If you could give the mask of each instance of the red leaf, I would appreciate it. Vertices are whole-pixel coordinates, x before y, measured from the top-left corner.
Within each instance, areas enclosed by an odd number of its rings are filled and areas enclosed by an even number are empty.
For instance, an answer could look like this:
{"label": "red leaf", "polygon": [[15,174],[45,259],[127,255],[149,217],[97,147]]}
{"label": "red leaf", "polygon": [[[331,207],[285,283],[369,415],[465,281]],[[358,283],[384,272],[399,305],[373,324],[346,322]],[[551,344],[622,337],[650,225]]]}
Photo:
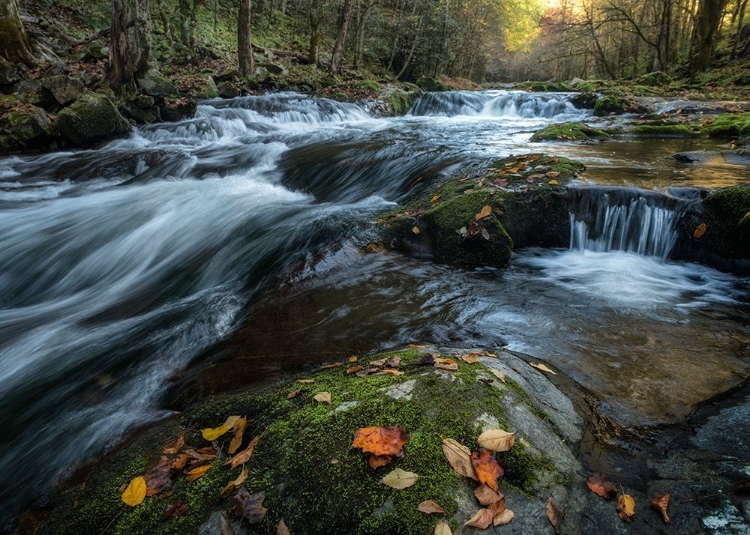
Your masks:
{"label": "red leaf", "polygon": [[471,456],[471,460],[477,476],[480,483],[484,483],[496,492],[498,492],[497,479],[503,475],[504,471],[495,458],[494,452],[484,448],[483,447],[480,453],[472,452]]}

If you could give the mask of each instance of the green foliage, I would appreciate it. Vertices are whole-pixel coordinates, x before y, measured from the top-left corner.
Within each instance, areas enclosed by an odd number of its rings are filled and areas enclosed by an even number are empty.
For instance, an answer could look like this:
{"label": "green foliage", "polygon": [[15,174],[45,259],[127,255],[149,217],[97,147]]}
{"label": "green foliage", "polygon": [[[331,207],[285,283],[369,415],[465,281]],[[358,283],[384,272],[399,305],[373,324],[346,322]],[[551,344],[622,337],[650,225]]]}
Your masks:
{"label": "green foliage", "polygon": [[724,114],[717,117],[702,129],[709,137],[731,137],[744,136],[750,134],[750,113],[744,113],[740,114]]}
{"label": "green foliage", "polygon": [[531,142],[548,141],[582,141],[609,138],[608,134],[598,129],[593,128],[581,123],[561,123],[549,125],[536,132],[531,138]]}

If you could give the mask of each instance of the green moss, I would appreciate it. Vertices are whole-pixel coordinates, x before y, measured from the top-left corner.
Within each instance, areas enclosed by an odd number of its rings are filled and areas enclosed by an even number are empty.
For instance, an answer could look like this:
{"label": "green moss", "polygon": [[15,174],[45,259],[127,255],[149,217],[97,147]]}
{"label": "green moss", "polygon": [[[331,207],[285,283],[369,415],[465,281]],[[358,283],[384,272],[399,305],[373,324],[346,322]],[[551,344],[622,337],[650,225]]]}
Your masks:
{"label": "green moss", "polygon": [[89,93],[82,96],[70,106],[62,110],[57,116],[56,125],[61,134],[74,143],[81,144],[96,141],[106,137],[126,132],[130,129],[130,125],[120,114],[112,102],[105,95],[94,93]]}
{"label": "green moss", "polygon": [[697,137],[701,135],[698,128],[682,124],[665,124],[661,125],[638,125],[631,127],[626,130],[627,133],[643,137],[674,138],[686,138]]}
{"label": "green moss", "polygon": [[416,85],[423,91],[432,92],[447,91],[451,88],[441,82],[434,79],[434,78],[423,76],[416,81]]}
{"label": "green moss", "polygon": [[664,86],[670,84],[672,81],[671,77],[666,73],[662,71],[655,71],[657,72],[648,73],[643,75],[636,80],[636,84],[652,87],[659,86]]}
{"label": "green moss", "polygon": [[612,95],[600,97],[594,108],[594,114],[598,116],[603,116],[613,114],[621,114],[629,111],[632,107],[631,102],[627,99],[623,97]]}
{"label": "green moss", "polygon": [[366,90],[373,91],[378,91],[380,90],[380,86],[376,81],[368,79],[369,80],[365,80],[360,84],[361,88]]}
{"label": "green moss", "polygon": [[741,114],[725,114],[717,116],[713,121],[703,127],[703,132],[710,137],[733,137],[742,136],[750,134],[750,113],[743,113]]}
{"label": "green moss", "polygon": [[407,113],[419,95],[419,92],[407,92],[399,90],[393,90],[384,97],[385,101],[391,109],[394,116],[401,116]]}
{"label": "green moss", "polygon": [[560,82],[549,82],[529,81],[518,84],[519,88],[535,92],[567,92],[572,90],[570,85]]}
{"label": "green moss", "polygon": [[[417,512],[417,505],[428,498],[436,501],[448,510],[445,520],[457,512],[457,495],[470,493],[474,482],[456,475],[442,454],[441,442],[444,437],[453,438],[473,449],[480,430],[474,422],[483,414],[492,415],[503,427],[508,428],[502,391],[477,379],[481,365],[463,365],[449,378],[416,364],[423,352],[415,348],[372,356],[379,359],[399,355],[404,376],[373,375],[361,378],[346,374],[343,367],[314,374],[315,383],[302,385],[290,379],[260,390],[209,400],[187,411],[181,426],[194,430],[219,424],[230,414],[242,414],[250,417],[244,443],[257,434],[262,434],[252,459],[245,465],[249,474],[244,486],[252,493],[265,490],[268,513],[262,523],[250,527],[250,533],[275,533],[279,520],[283,517],[293,534],[319,533],[427,533],[433,531],[436,518]],[[120,534],[195,533],[213,511],[227,509],[230,501],[219,498],[220,489],[241,470],[229,471],[218,458],[205,476],[190,484],[180,477],[168,495],[151,497],[134,509],[120,503],[120,486],[145,470],[151,459],[158,458],[162,445],[170,441],[176,433],[174,424],[155,430],[108,459],[94,473],[83,492],[78,486],[54,496],[52,512],[39,533],[101,533],[108,525],[108,532]],[[410,435],[404,457],[381,469],[371,470],[362,451],[349,448],[358,427],[399,425]],[[509,452],[497,456],[507,473],[501,483],[530,492],[544,470],[554,470],[545,458],[536,459],[519,443]],[[379,483],[382,477],[396,467],[421,475],[415,486],[397,491]],[[382,390],[409,380],[417,380],[410,400],[397,400],[385,395]],[[188,512],[181,518],[162,521],[164,507],[178,498],[189,504]],[[332,393],[332,405],[317,404],[311,396],[323,390]],[[187,443],[196,448],[206,444],[195,431],[187,434]],[[357,404],[343,411],[334,410],[349,401]],[[230,439],[229,433],[218,440],[223,449]],[[298,396],[287,400],[288,391],[302,389]],[[518,389],[517,398],[526,394]]]}
{"label": "green moss", "polygon": [[607,138],[610,136],[602,131],[588,126],[581,123],[558,123],[549,125],[538,131],[531,137],[531,142],[548,141],[579,141],[601,139]]}

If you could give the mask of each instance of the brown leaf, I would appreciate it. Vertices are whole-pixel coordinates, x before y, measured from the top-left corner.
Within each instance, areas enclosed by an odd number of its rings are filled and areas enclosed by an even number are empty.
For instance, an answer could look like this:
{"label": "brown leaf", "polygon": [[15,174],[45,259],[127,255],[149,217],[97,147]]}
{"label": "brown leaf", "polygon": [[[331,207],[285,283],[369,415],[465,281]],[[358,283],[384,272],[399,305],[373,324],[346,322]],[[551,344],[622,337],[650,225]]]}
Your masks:
{"label": "brown leaf", "polygon": [[394,458],[390,455],[377,455],[367,454],[369,455],[368,459],[368,463],[371,468],[376,469],[388,465]]}
{"label": "brown leaf", "polygon": [[183,501],[180,498],[171,503],[167,505],[163,514],[162,520],[166,520],[172,518],[178,518],[182,516],[187,512],[189,508],[187,504]]}
{"label": "brown leaf", "polygon": [[346,375],[350,375],[358,372],[364,369],[361,365],[356,365],[346,369]]}
{"label": "brown leaf", "polygon": [[148,497],[158,494],[165,488],[171,485],[174,475],[171,468],[171,464],[166,457],[162,457],[160,463],[148,470],[144,475],[144,479],[146,480],[147,488],[146,496]]}
{"label": "brown leaf", "polygon": [[292,399],[299,395],[302,391],[301,389],[296,389],[287,394],[287,399]]}
{"label": "brown leaf", "polygon": [[449,371],[458,371],[458,363],[452,359],[436,358],[434,359],[435,363],[434,366],[437,368]]}
{"label": "brown leaf", "polygon": [[467,363],[472,364],[480,362],[480,361],[479,357],[474,354],[470,354],[466,355],[463,355],[460,357],[463,361]]}
{"label": "brown leaf", "polygon": [[514,517],[514,513],[511,509],[506,509],[496,515],[493,519],[493,525],[496,526],[506,525],[510,523]]}
{"label": "brown leaf", "polygon": [[277,535],[291,535],[289,528],[288,528],[283,519],[282,518],[279,522],[277,529]]}
{"label": "brown leaf", "polygon": [[504,383],[506,381],[506,377],[505,374],[498,370],[494,368],[490,368],[490,372],[497,377],[500,381]]}
{"label": "brown leaf", "polygon": [[549,171],[551,172],[547,172],[546,175],[549,178],[558,178],[560,175],[560,173],[555,171]]}
{"label": "brown leaf", "polygon": [[266,514],[267,510],[262,504],[265,497],[264,491],[251,495],[243,485],[239,490],[233,501],[232,510],[236,515],[246,519],[251,524],[256,524],[261,522]]}
{"label": "brown leaf", "polygon": [[378,360],[374,360],[369,362],[369,366],[374,367],[381,367],[385,365],[386,360],[384,359],[380,359]]}
{"label": "brown leaf", "polygon": [[336,368],[341,366],[343,364],[339,362],[334,362],[334,363],[323,366],[320,368],[321,370],[330,369]]}
{"label": "brown leaf", "polygon": [[482,447],[497,452],[505,452],[510,450],[515,443],[516,437],[515,433],[511,433],[500,429],[491,429],[484,432],[478,437],[477,442]]}
{"label": "brown leaf", "polygon": [[435,364],[435,357],[432,353],[427,353],[423,355],[417,363],[419,366],[429,365],[431,366]]}
{"label": "brown leaf", "polygon": [[397,356],[393,356],[385,361],[385,367],[394,368],[399,368],[401,360],[401,358]]}
{"label": "brown leaf", "polygon": [[556,535],[560,535],[561,531],[561,525],[564,517],[564,513],[556,501],[550,496],[547,501],[545,509],[546,515],[550,523],[553,527],[555,531]]}
{"label": "brown leaf", "polygon": [[205,475],[211,467],[210,463],[204,465],[200,466],[189,471],[186,478],[188,482],[192,482],[196,480]]}
{"label": "brown leaf", "polygon": [[618,514],[622,520],[629,523],[633,520],[635,512],[635,504],[634,500],[631,495],[625,494],[619,494],[618,497],[617,510]]}
{"label": "brown leaf", "polygon": [[479,213],[475,214],[475,220],[478,221],[485,218],[490,216],[492,212],[492,210],[491,206],[487,205],[485,205],[481,210]]}
{"label": "brown leaf", "polygon": [[221,498],[225,498],[229,496],[235,488],[243,483],[247,479],[248,473],[247,468],[243,468],[243,469],[239,476],[235,480],[229,481],[221,492],[220,495]]}
{"label": "brown leaf", "polygon": [[669,524],[670,520],[667,511],[670,498],[670,494],[668,492],[667,494],[657,495],[650,503],[651,507],[660,513],[665,523]]}
{"label": "brown leaf", "polygon": [[395,369],[390,368],[388,369],[383,370],[383,374],[384,373],[391,376],[401,376],[405,374],[405,372]]}
{"label": "brown leaf", "polygon": [[422,512],[426,514],[447,514],[447,511],[433,500],[425,500],[418,505],[418,511]]}
{"label": "brown leaf", "polygon": [[371,368],[364,370],[360,370],[354,374],[358,377],[365,377],[379,372],[380,370],[377,368]]}
{"label": "brown leaf", "polygon": [[504,471],[495,458],[494,454],[490,449],[482,448],[479,453],[475,452],[471,452],[471,461],[477,476],[480,483],[486,484],[495,491],[498,492],[497,479],[502,476]]}
{"label": "brown leaf", "polygon": [[468,521],[464,524],[464,528],[465,526],[474,527],[480,529],[486,529],[492,523],[494,516],[493,512],[490,509],[482,508]]}
{"label": "brown leaf", "polygon": [[597,472],[593,474],[588,478],[587,482],[589,489],[598,495],[606,499],[611,499],[617,492],[617,488],[612,482],[608,480],[607,476]]}
{"label": "brown leaf", "polygon": [[698,239],[702,237],[705,233],[707,229],[706,223],[702,223],[698,225],[694,231],[693,235],[694,239]]}
{"label": "brown leaf", "polygon": [[243,438],[244,433],[247,423],[247,418],[243,417],[236,420],[233,427],[234,435],[230,443],[229,447],[227,451],[230,455],[235,453],[241,445]]}
{"label": "brown leaf", "polygon": [[474,490],[474,494],[477,499],[482,506],[489,506],[499,501],[505,501],[504,495],[495,491],[485,484],[483,484]]}
{"label": "brown leaf", "polygon": [[168,445],[163,448],[163,453],[168,454],[176,454],[183,446],[185,442],[184,434],[181,434],[176,440],[175,442]]}
{"label": "brown leaf", "polygon": [[252,456],[255,448],[260,438],[260,434],[259,436],[254,437],[246,448],[246,449],[236,455],[231,459],[225,462],[224,465],[231,464],[231,470],[242,464],[246,463]]}
{"label": "brown leaf", "polygon": [[174,470],[181,470],[186,464],[188,460],[188,456],[186,453],[180,455],[176,458],[170,461],[170,468]]}
{"label": "brown leaf", "polygon": [[448,438],[442,440],[442,448],[443,452],[454,471],[460,475],[478,480],[471,459],[471,453],[469,449],[453,439]]}
{"label": "brown leaf", "polygon": [[546,373],[549,373],[553,375],[557,375],[557,373],[552,370],[545,365],[544,364],[530,363],[530,366],[534,367],[534,368]]}
{"label": "brown leaf", "polygon": [[733,486],[733,492],[737,494],[750,494],[750,478],[743,477],[743,478],[736,482]]}
{"label": "brown leaf", "polygon": [[434,531],[434,535],[452,535],[452,532],[448,524],[444,522],[439,522],[436,526]]}
{"label": "brown leaf", "polygon": [[387,426],[383,427],[373,427],[359,428],[355,433],[351,448],[361,448],[363,452],[378,456],[392,456],[403,457],[403,446],[409,441],[409,437],[400,426]]}
{"label": "brown leaf", "polygon": [[324,404],[331,404],[332,400],[330,392],[321,392],[312,397],[314,398],[313,399],[319,403]]}

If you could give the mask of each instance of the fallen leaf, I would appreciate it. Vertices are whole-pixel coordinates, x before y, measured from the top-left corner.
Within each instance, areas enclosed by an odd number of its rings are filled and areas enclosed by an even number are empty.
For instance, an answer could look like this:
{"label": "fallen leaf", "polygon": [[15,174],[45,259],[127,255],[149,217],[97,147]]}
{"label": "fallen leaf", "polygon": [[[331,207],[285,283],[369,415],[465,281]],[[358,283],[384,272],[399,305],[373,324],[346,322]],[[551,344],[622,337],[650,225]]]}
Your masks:
{"label": "fallen leaf", "polygon": [[742,221],[750,219],[750,211],[748,211],[743,217],[741,220]]}
{"label": "fallen leaf", "polygon": [[204,439],[211,442],[217,439],[229,431],[230,427],[223,423],[221,426],[214,428],[206,428],[201,430],[202,435]]}
{"label": "fallen leaf", "polygon": [[247,468],[243,468],[242,472],[240,474],[235,480],[229,481],[221,492],[220,495],[221,498],[225,498],[229,496],[235,488],[242,484],[247,479],[248,473]]}
{"label": "fallen leaf", "polygon": [[405,471],[400,468],[397,468],[381,479],[381,483],[398,490],[402,490],[411,486],[414,485],[420,476],[415,473]]}
{"label": "fallen leaf", "polygon": [[518,161],[523,161],[527,159],[528,157],[528,155],[519,155],[521,156],[517,156],[516,159]]}
{"label": "fallen leaf", "polygon": [[624,521],[629,523],[633,520],[635,512],[635,504],[634,500],[631,495],[625,494],[620,494],[618,497],[617,510],[619,517]]}
{"label": "fallen leaf", "polygon": [[312,397],[314,400],[320,403],[329,404],[331,404],[332,399],[331,396],[330,392],[321,392]]}
{"label": "fallen leaf", "polygon": [[501,382],[505,382],[506,378],[505,374],[498,370],[493,368],[490,368],[490,372],[498,378]]}
{"label": "fallen leaf", "polygon": [[[351,356],[348,360],[349,363],[353,363],[357,362],[358,358],[357,356]],[[283,520],[282,521],[283,523]]]}
{"label": "fallen leaf", "polygon": [[162,516],[162,520],[166,520],[172,518],[178,518],[182,516],[187,512],[189,508],[187,504],[180,499],[178,499],[171,503],[167,505]]}
{"label": "fallen leaf", "polygon": [[169,445],[164,447],[163,453],[168,454],[176,454],[183,446],[185,442],[184,434],[181,434],[176,440],[175,442]]}
{"label": "fallen leaf", "polygon": [[230,443],[229,447],[227,451],[230,455],[235,453],[241,445],[243,439],[244,433],[247,423],[247,418],[240,418],[235,421],[233,428],[234,430],[234,435]]}
{"label": "fallen leaf", "polygon": [[431,366],[435,364],[435,357],[432,353],[427,353],[423,355],[417,363],[419,366],[429,365]]}
{"label": "fallen leaf", "polygon": [[388,367],[393,368],[397,368],[399,367],[401,362],[401,358],[397,356],[393,356],[385,361],[385,366]]}
{"label": "fallen leaf", "polygon": [[433,500],[425,500],[418,505],[418,511],[422,512],[426,514],[447,514],[447,511]]}
{"label": "fallen leaf", "polygon": [[416,226],[415,225],[412,229],[412,231],[415,235],[419,235],[420,233],[420,229]]}
{"label": "fallen leaf", "polygon": [[452,532],[448,524],[444,522],[439,522],[436,526],[435,528],[434,535],[452,535]]}
{"label": "fallen leaf", "polygon": [[330,369],[336,368],[341,366],[343,364],[339,362],[334,362],[334,363],[323,366],[320,368],[321,370]]}
{"label": "fallen leaf", "polygon": [[302,384],[309,384],[314,383],[314,379],[299,379],[295,382]]}
{"label": "fallen leaf", "polygon": [[231,459],[225,462],[224,465],[230,464],[232,470],[233,469],[242,464],[246,463],[252,456],[255,448],[260,438],[260,434],[259,436],[254,437],[246,448],[246,449],[236,455]]}
{"label": "fallen leaf", "polygon": [[560,173],[555,171],[551,171],[546,173],[546,177],[551,178],[558,178],[560,175]]}
{"label": "fallen leaf", "polygon": [[559,186],[560,183],[556,180],[550,180],[548,183],[548,185],[555,186]]}
{"label": "fallen leaf", "polygon": [[174,470],[181,470],[186,464],[189,458],[187,454],[181,454],[170,462],[170,468]]}
{"label": "fallen leaf", "polygon": [[431,203],[436,203],[440,200],[441,196],[442,195],[436,195],[431,198]]}
{"label": "fallen leaf", "polygon": [[706,223],[702,223],[698,225],[694,231],[693,235],[694,239],[698,239],[702,237],[705,233],[707,229]]}
{"label": "fallen leaf", "polygon": [[172,470],[170,461],[168,461],[166,457],[162,457],[161,461],[155,466],[148,470],[144,475],[144,479],[146,480],[147,488],[146,496],[148,497],[158,494],[165,488],[171,485],[174,475]]}
{"label": "fallen leaf", "polygon": [[510,450],[515,443],[516,436],[515,433],[511,433],[500,429],[491,429],[481,433],[477,440],[478,444],[482,447],[495,452],[505,452]]}
{"label": "fallen leaf", "polygon": [[403,457],[403,446],[409,441],[409,437],[400,426],[385,426],[383,427],[373,427],[359,428],[355,433],[351,448],[361,448],[364,453],[368,453],[377,456],[392,456]]}
{"label": "fallen leaf", "polygon": [[378,368],[369,368],[369,369],[357,371],[355,375],[358,377],[365,377],[372,374],[377,373],[380,371]]}
{"label": "fallen leaf", "polygon": [[547,518],[553,527],[555,531],[556,535],[560,535],[561,531],[561,525],[564,517],[564,513],[556,501],[550,496],[546,504],[545,510]]}
{"label": "fallen leaf", "polygon": [[491,235],[490,237],[489,231],[485,228],[482,228],[481,233],[482,237],[486,240],[490,240]]}
{"label": "fallen leaf", "polygon": [[285,522],[282,518],[279,522],[277,529],[277,535],[291,535],[289,529],[285,523]]}
{"label": "fallen leaf", "polygon": [[487,484],[490,488],[498,492],[497,479],[503,475],[504,471],[495,458],[493,451],[483,448],[479,453],[475,452],[471,452],[471,461],[479,481],[481,483]]}
{"label": "fallen leaf", "polygon": [[434,359],[435,363],[434,366],[437,368],[449,371],[458,371],[458,363],[452,359],[436,358]]}
{"label": "fallen leaf", "polygon": [[387,369],[383,370],[383,372],[388,375],[395,376],[401,376],[405,374],[405,372],[399,370],[393,369]]}
{"label": "fallen leaf", "polygon": [[370,361],[369,365],[375,367],[381,367],[385,365],[386,360],[384,359],[378,359],[380,360],[376,360]]}
{"label": "fallen leaf", "polygon": [[474,494],[477,499],[482,506],[489,506],[499,501],[505,501],[504,495],[495,491],[485,484],[483,484],[474,490]]}
{"label": "fallen leaf", "polygon": [[207,473],[207,472],[211,467],[210,463],[200,466],[189,471],[187,474],[186,480],[189,482],[192,482],[198,479]]}
{"label": "fallen leaf", "polygon": [[468,521],[464,524],[464,528],[465,526],[474,527],[480,529],[486,529],[493,521],[494,515],[491,510],[486,508],[482,508]]}
{"label": "fallen leaf", "polygon": [[138,476],[131,480],[131,481],[121,496],[122,501],[129,506],[134,507],[142,503],[146,496],[147,490],[147,485],[144,476]]}
{"label": "fallen leaf", "polygon": [[510,523],[514,517],[514,513],[511,509],[507,509],[497,514],[493,519],[493,526],[499,526],[506,525]]}
{"label": "fallen leaf", "polygon": [[296,389],[287,394],[287,399],[292,399],[299,395],[302,391],[301,389]]}
{"label": "fallen leaf", "polygon": [[356,373],[362,370],[364,368],[360,365],[355,365],[357,366],[353,366],[346,369],[346,374],[349,375]]}
{"label": "fallen leaf", "polygon": [[256,524],[261,522],[266,514],[267,510],[262,504],[265,497],[264,491],[251,495],[243,485],[239,490],[233,501],[232,508],[233,512],[238,516],[247,519],[250,524]]}
{"label": "fallen leaf", "polygon": [[454,471],[460,475],[478,480],[471,459],[471,453],[469,449],[453,439],[448,438],[442,440],[442,449],[444,454]]}
{"label": "fallen leaf", "polygon": [[552,370],[545,365],[543,364],[530,363],[531,366],[543,372],[549,373],[553,375],[557,375],[557,373]]}
{"label": "fallen leaf", "polygon": [[669,524],[670,520],[667,511],[670,498],[670,494],[668,492],[667,494],[657,495],[650,503],[651,507],[660,513],[665,523]]}
{"label": "fallen leaf", "polygon": [[462,361],[472,364],[480,362],[480,358],[473,354],[467,354],[469,355],[464,355],[460,357]]}
{"label": "fallen leaf", "polygon": [[540,156],[538,155],[532,155],[529,157],[529,161],[532,162],[536,161],[540,159]]}
{"label": "fallen leaf", "polygon": [[598,495],[606,499],[611,499],[617,492],[617,487],[602,474],[597,472],[588,477],[587,482],[589,489]]}
{"label": "fallen leaf", "polygon": [[492,210],[491,206],[487,205],[485,205],[481,210],[479,213],[475,214],[475,220],[478,221],[485,218],[490,216],[492,212]]}
{"label": "fallen leaf", "polygon": [[375,455],[369,454],[368,461],[369,466],[373,469],[384,467],[392,462],[393,458],[391,455]]}

